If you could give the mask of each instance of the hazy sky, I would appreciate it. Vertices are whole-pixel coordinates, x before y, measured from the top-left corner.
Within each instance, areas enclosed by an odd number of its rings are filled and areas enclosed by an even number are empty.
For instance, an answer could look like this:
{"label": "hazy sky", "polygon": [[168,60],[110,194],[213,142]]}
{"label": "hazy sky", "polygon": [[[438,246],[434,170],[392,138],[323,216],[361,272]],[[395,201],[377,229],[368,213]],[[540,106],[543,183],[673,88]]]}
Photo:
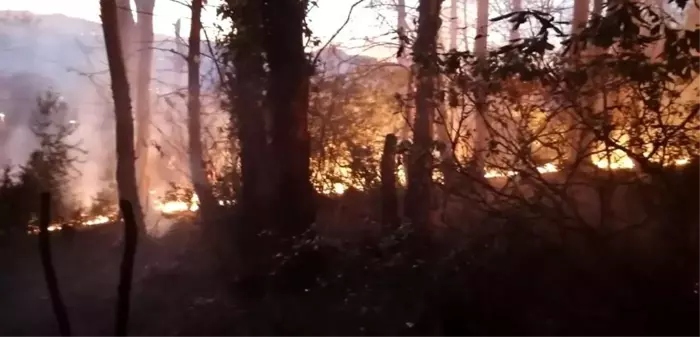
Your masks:
{"label": "hazy sky", "polygon": [[[58,13],[89,20],[99,22],[99,0],[0,0],[0,10],[27,10],[39,14],[53,14]],[[356,6],[348,25],[335,40],[354,47],[359,46],[365,37],[373,38],[388,32],[389,27],[378,18],[378,10],[366,8],[373,0],[364,0],[360,5]],[[312,9],[309,15],[310,23],[315,34],[325,42],[346,20],[350,7],[359,0],[320,0],[317,8]],[[157,34],[173,35],[173,24],[178,18],[183,18],[182,30],[186,35],[189,28],[189,8],[181,4],[184,0],[156,0],[156,7],[154,13],[154,29]],[[203,19],[205,26],[213,22],[215,18],[215,6],[220,0],[208,0],[209,3],[203,14]],[[389,51],[375,51],[371,54],[385,54]],[[132,8],[136,7],[132,3]]]}

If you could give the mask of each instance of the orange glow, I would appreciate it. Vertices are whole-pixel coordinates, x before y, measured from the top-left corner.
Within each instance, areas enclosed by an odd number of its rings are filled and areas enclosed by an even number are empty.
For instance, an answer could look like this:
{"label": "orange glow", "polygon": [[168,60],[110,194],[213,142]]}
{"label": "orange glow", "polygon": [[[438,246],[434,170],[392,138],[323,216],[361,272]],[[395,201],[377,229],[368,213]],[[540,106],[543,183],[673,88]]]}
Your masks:
{"label": "orange glow", "polygon": [[199,207],[199,197],[194,193],[189,202],[181,201],[170,201],[162,202],[158,200],[155,202],[154,209],[164,214],[170,215],[184,212],[188,211],[190,212],[194,212],[198,211]]}
{"label": "orange glow", "polygon": [[86,226],[91,226],[104,224],[109,223],[111,219],[107,216],[103,215],[99,215],[92,218],[85,220],[82,224]]}

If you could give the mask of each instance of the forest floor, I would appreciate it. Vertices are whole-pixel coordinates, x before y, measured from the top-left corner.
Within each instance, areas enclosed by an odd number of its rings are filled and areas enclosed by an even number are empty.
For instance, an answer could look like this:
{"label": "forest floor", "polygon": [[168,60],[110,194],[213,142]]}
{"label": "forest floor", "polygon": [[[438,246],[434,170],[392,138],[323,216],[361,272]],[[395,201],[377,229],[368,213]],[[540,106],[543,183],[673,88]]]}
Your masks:
{"label": "forest floor", "polygon": [[[220,296],[221,288],[211,275],[204,261],[194,261],[198,254],[186,254],[191,246],[188,242],[199,232],[190,224],[177,224],[172,232],[161,239],[141,240],[135,268],[129,329],[131,335],[151,335],[224,334],[228,328],[216,325],[225,324],[229,319],[220,315],[233,315],[236,311],[226,300],[229,296]],[[51,235],[54,262],[61,291],[71,322],[74,335],[113,335],[114,327],[118,275],[123,249],[119,241],[121,227],[115,224],[108,224],[69,235],[61,233]],[[0,244],[0,335],[58,335],[58,329],[51,307],[39,257],[36,236],[29,236]]]}

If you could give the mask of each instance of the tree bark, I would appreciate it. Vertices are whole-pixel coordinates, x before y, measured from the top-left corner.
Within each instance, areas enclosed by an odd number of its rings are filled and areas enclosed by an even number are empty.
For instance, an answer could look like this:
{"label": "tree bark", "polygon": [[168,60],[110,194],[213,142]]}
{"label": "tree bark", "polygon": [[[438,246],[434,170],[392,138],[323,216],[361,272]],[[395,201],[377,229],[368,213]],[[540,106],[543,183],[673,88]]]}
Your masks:
{"label": "tree bark", "polygon": [[200,116],[201,112],[200,89],[200,59],[201,55],[200,48],[201,44],[200,33],[202,27],[200,18],[203,4],[201,0],[193,0],[191,14],[191,26],[189,38],[189,49],[187,62],[188,66],[188,103],[187,107],[188,115],[188,134],[189,156],[190,171],[193,188],[199,199],[201,217],[205,218],[210,212],[214,212],[217,206],[216,200],[213,194],[212,188],[207,178],[205,171],[205,165],[203,155],[203,147],[201,139],[201,121]]}
{"label": "tree bark", "polygon": [[468,19],[467,0],[463,0],[462,3],[463,8],[462,15],[462,22],[463,26],[462,31],[462,37],[464,45],[464,50],[466,51],[470,50],[468,48],[469,44],[468,37],[468,30],[467,25]]}
{"label": "tree bark", "polygon": [[[399,0],[396,7],[398,20],[397,21],[397,30],[400,41],[399,40],[401,54],[397,56],[397,61],[400,65],[410,69],[408,72],[407,86],[405,95],[411,94],[413,89],[413,78],[414,74],[413,72],[410,58],[406,49],[406,39],[408,32],[408,26],[406,16],[406,9],[405,0]],[[401,132],[401,136],[402,140],[406,140],[410,139],[411,131],[411,121],[413,117],[413,113],[408,101],[401,105],[403,106],[403,116],[405,119]]]}
{"label": "tree bark", "polygon": [[[485,158],[488,145],[489,132],[486,121],[488,110],[488,106],[486,101],[485,84],[481,78],[477,76],[476,95],[476,114],[474,117],[474,127],[475,135],[474,144],[474,165],[477,175],[482,176],[485,169]],[[480,67],[485,60],[487,52],[488,26],[489,4],[488,0],[478,0],[477,15],[477,35],[474,42],[474,50],[475,54],[479,60]]]}
{"label": "tree bark", "polygon": [[271,190],[271,171],[270,150],[268,144],[268,135],[265,125],[265,113],[269,105],[265,104],[265,97],[264,93],[267,74],[264,69],[264,59],[261,41],[264,35],[262,27],[262,3],[258,1],[246,1],[242,3],[230,0],[230,6],[236,6],[238,14],[233,23],[242,35],[236,37],[236,50],[232,50],[235,75],[229,77],[232,101],[236,104],[234,111],[238,121],[238,132],[241,149],[241,168],[243,181],[241,195],[245,222],[246,226],[258,228],[267,222],[266,217],[269,213]]}
{"label": "tree bark", "polygon": [[137,224],[140,230],[144,230],[143,215],[139,199],[135,165],[134,136],[134,128],[128,79],[122,51],[122,46],[119,34],[117,14],[117,6],[115,0],[100,0],[102,24],[110,75],[115,112],[116,128],[116,143],[117,163],[116,176],[119,199],[129,201],[133,209]]}
{"label": "tree bark", "polygon": [[138,227],[135,220],[132,205],[127,200],[120,200],[120,208],[124,225],[124,251],[120,267],[120,271],[118,287],[118,294],[116,311],[115,332],[115,336],[126,336],[128,331],[128,323],[130,304],[130,299],[133,275],[134,264],[138,239]]}
{"label": "tree bark", "polygon": [[42,193],[40,203],[40,216],[39,220],[40,230],[38,239],[41,261],[44,272],[44,276],[47,286],[54,314],[57,320],[60,332],[62,336],[71,336],[71,327],[66,308],[62,298],[53,262],[50,241],[50,235],[48,229],[50,222],[50,211],[51,197],[49,193]]}
{"label": "tree bark", "polygon": [[432,120],[437,106],[435,94],[438,77],[437,62],[437,41],[440,24],[440,9],[442,0],[421,0],[419,4],[418,37],[414,45],[414,60],[417,70],[416,111],[414,126],[414,141],[411,150],[408,174],[408,187],[405,205],[406,214],[418,229],[426,229],[430,222],[432,175],[432,155],[431,151],[433,140]]}
{"label": "tree bark", "polygon": [[384,148],[382,154],[380,171],[381,179],[382,220],[386,230],[393,230],[397,228],[399,224],[397,195],[396,186],[396,165],[397,143],[397,137],[393,134],[388,134],[385,138]]}
{"label": "tree bark", "polygon": [[[523,10],[522,5],[522,0],[511,0],[512,10],[514,12],[519,12]],[[513,29],[513,27],[510,27],[510,39],[511,41],[520,39],[520,34],[519,29]]]}
{"label": "tree bark", "polygon": [[278,216],[277,224],[283,237],[290,238],[306,231],[315,219],[315,209],[312,198],[313,189],[310,180],[310,143],[307,118],[309,99],[309,78],[311,69],[304,51],[304,21],[307,1],[293,0],[268,0],[263,6],[263,21],[265,29],[264,45],[269,68],[268,87],[268,97],[273,117],[273,140],[272,145],[276,162],[273,167],[277,167],[275,195],[276,193],[275,212]]}
{"label": "tree bark", "polygon": [[459,20],[457,12],[458,7],[457,3],[459,2],[456,0],[451,0],[450,5],[450,13],[449,36],[449,50],[457,50],[457,38],[458,22]]}
{"label": "tree bark", "polygon": [[138,36],[137,42],[134,46],[138,53],[138,71],[136,74],[136,113],[137,137],[136,141],[137,181],[139,185],[139,196],[143,200],[145,205],[149,205],[149,187],[150,183],[147,171],[149,166],[150,134],[151,112],[150,114],[151,97],[150,84],[152,73],[154,36],[153,27],[153,11],[156,0],[136,0],[135,2],[137,9],[137,23],[135,28],[138,32]]}
{"label": "tree bark", "polygon": [[[568,122],[573,130],[568,132],[567,139],[568,152],[565,165],[573,168],[580,161],[585,164],[590,161],[586,158],[579,158],[586,150],[589,144],[591,138],[590,133],[585,130],[581,130],[581,119],[587,116],[580,116],[579,112],[584,112],[589,107],[593,107],[595,103],[595,99],[581,97],[578,103],[581,108],[570,116]],[[586,56],[582,43],[578,42],[578,37],[587,24],[589,17],[589,10],[590,0],[574,0],[571,36],[574,40],[571,51],[571,67],[582,67],[582,56]]]}

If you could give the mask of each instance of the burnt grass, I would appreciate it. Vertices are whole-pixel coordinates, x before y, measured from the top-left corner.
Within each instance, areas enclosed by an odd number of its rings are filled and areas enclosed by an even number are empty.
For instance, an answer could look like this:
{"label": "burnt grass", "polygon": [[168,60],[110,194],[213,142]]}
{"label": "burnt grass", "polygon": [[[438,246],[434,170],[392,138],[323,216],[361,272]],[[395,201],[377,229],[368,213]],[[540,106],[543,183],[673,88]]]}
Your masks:
{"label": "burnt grass", "polygon": [[[197,224],[177,223],[163,238],[140,240],[136,261],[129,328],[131,335],[698,335],[697,258],[690,258],[686,264],[668,254],[651,261],[619,253],[597,252],[583,262],[564,247],[551,245],[514,230],[504,238],[475,238],[461,248],[435,248],[428,258],[417,258],[410,240],[397,235],[371,243],[336,245],[315,244],[311,252],[296,258],[307,261],[307,278],[275,281],[290,286],[258,297],[242,296],[240,287],[221,276],[221,261],[215,262]],[[79,335],[113,335],[119,262],[122,253],[120,224],[108,224],[83,231],[51,234],[57,276],[74,332]],[[0,248],[0,335],[57,335],[58,331],[41,271],[35,236],[1,239]]]}

